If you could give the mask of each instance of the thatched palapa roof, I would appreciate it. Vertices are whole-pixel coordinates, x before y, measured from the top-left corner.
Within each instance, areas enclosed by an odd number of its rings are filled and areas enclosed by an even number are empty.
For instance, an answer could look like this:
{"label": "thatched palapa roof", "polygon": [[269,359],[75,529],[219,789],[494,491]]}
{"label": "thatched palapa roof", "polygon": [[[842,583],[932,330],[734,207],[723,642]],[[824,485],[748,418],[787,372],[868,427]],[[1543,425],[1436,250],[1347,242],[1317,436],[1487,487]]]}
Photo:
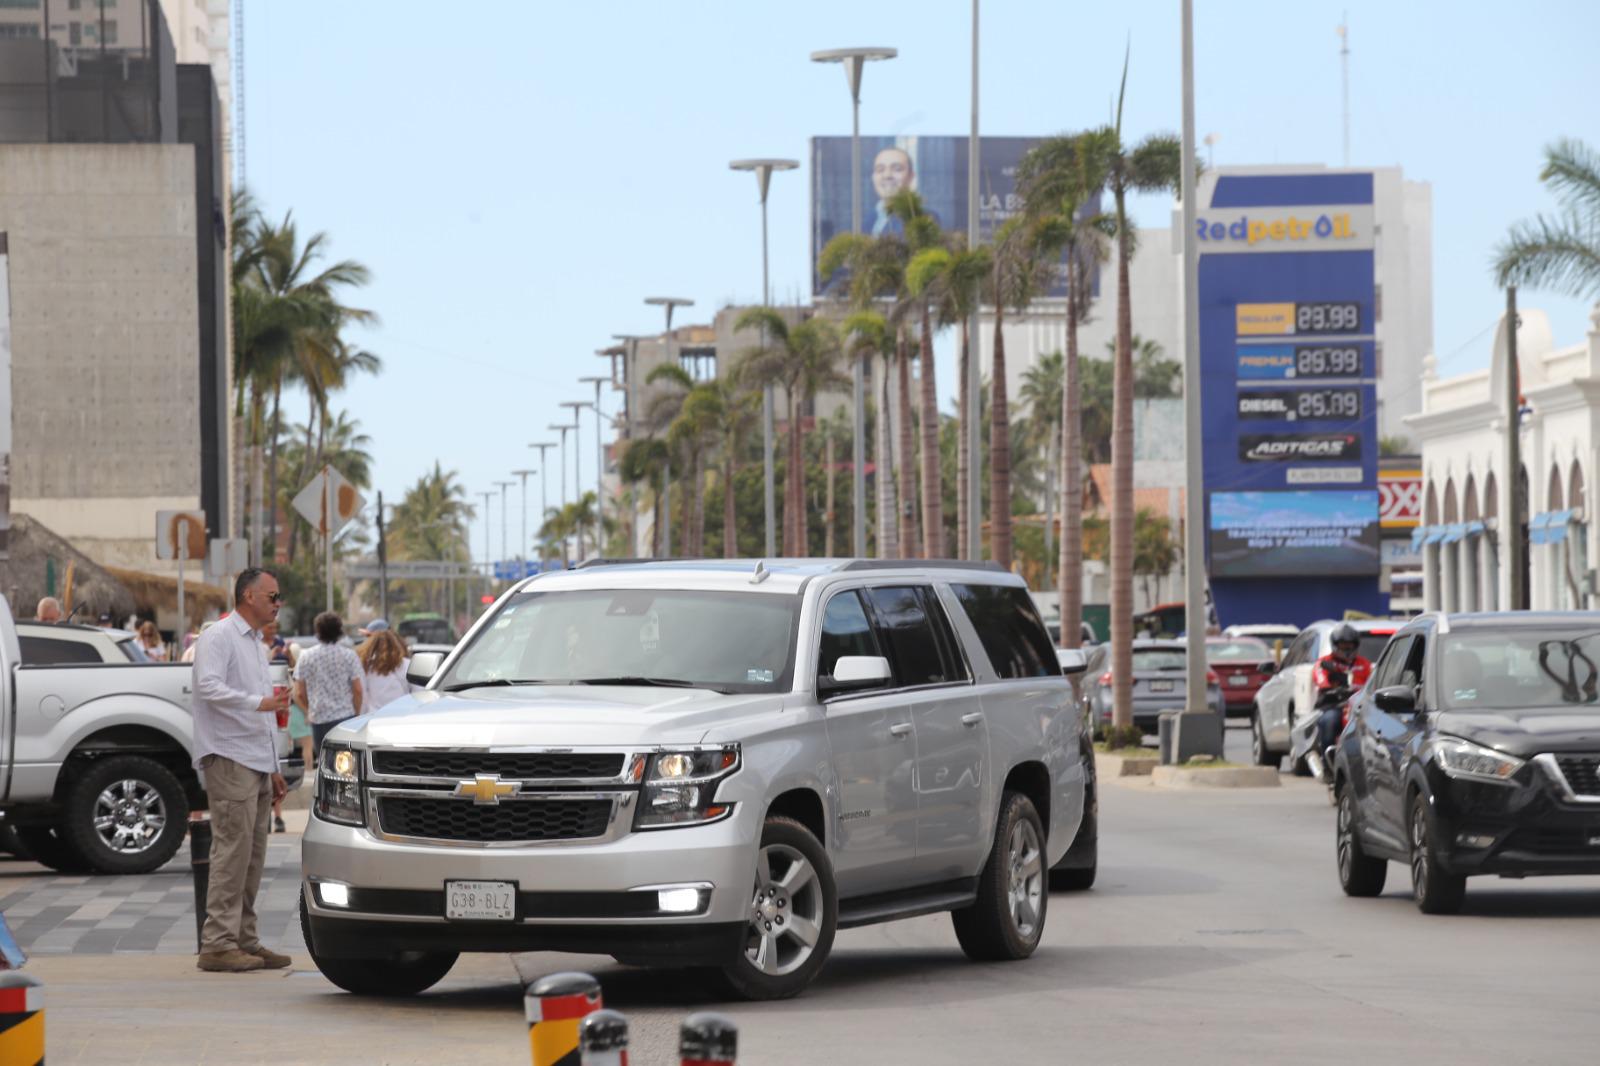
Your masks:
{"label": "thatched palapa roof", "polygon": [[10,600],[14,614],[20,618],[32,618],[39,598],[52,593],[46,589],[47,562],[54,559],[56,588],[54,594],[62,598],[69,564],[73,573],[71,604],[64,603],[68,610],[75,606],[91,620],[107,612],[120,619],[134,612],[138,606],[135,596],[119,579],[30,516],[13,513],[10,518],[10,558],[0,562],[0,589]]}
{"label": "thatched palapa roof", "polygon": [[[175,613],[177,609],[177,577],[107,566],[106,571],[123,585],[134,596],[139,610],[160,610]],[[192,626],[210,614],[220,614],[228,610],[229,594],[227,589],[191,578],[186,573],[185,584],[185,611]]]}

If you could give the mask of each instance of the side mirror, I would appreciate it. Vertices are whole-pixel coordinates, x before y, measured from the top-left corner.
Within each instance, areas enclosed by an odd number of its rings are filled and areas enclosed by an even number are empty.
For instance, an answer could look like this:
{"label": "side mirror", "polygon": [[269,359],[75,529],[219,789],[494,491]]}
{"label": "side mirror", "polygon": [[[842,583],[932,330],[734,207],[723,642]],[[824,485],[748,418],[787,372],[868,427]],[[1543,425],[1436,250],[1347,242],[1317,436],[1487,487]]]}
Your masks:
{"label": "side mirror", "polygon": [[437,673],[445,657],[441,652],[420,652],[411,657],[406,675],[407,682],[413,686],[422,687]]}
{"label": "side mirror", "polygon": [[1080,647],[1079,649],[1058,649],[1057,653],[1059,664],[1064,675],[1072,675],[1084,672],[1087,668],[1087,656]]}
{"label": "side mirror", "polygon": [[892,676],[888,660],[880,656],[841,656],[836,662],[831,676],[818,676],[818,694],[824,697],[841,693],[880,687],[889,681]]}
{"label": "side mirror", "polygon": [[1277,662],[1273,660],[1267,660],[1258,664],[1257,668],[1257,672],[1267,676],[1276,673],[1278,666]]}
{"label": "side mirror", "polygon": [[1411,687],[1402,685],[1387,687],[1377,690],[1374,696],[1377,707],[1384,712],[1397,715],[1408,715],[1416,712],[1415,692]]}

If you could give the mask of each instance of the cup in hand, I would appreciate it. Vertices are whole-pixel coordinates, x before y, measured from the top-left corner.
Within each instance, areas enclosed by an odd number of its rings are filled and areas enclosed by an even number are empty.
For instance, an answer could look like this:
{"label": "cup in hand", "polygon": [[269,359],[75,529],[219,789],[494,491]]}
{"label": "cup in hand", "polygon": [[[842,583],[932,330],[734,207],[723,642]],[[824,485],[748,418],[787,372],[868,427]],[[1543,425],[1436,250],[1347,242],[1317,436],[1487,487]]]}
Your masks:
{"label": "cup in hand", "polygon": [[276,710],[276,723],[279,728],[287,727],[289,720],[289,710],[287,704],[287,698],[289,690],[289,669],[286,664],[278,663],[269,664],[269,675],[273,685],[273,695],[275,699],[283,699],[285,704]]}

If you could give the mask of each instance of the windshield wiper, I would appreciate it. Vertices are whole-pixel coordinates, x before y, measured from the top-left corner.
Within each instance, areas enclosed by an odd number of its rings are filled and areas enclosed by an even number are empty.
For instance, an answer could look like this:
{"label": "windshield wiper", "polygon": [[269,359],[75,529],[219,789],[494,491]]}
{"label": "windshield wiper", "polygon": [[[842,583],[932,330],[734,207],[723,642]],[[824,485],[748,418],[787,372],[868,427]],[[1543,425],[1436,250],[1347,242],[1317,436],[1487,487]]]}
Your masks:
{"label": "windshield wiper", "polygon": [[674,688],[704,688],[725,694],[726,690],[714,685],[681,679],[635,675],[621,675],[623,676],[573,679],[571,684],[665,687]]}
{"label": "windshield wiper", "polygon": [[474,688],[550,684],[555,683],[544,679],[521,679],[496,678],[476,681],[464,682],[443,686],[440,691],[447,692],[455,692]]}

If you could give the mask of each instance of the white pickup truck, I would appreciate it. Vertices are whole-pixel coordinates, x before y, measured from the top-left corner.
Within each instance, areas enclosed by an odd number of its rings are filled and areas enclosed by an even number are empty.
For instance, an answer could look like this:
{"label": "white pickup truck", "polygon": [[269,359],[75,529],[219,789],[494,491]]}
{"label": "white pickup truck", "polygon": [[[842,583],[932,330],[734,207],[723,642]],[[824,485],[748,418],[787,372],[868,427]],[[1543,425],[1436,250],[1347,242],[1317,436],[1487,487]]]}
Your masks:
{"label": "white pickup truck", "polygon": [[[206,806],[202,784],[192,765],[191,664],[135,662],[113,636],[94,627],[17,622],[0,596],[0,823],[6,842],[53,869],[142,874],[166,864],[182,843],[190,810]],[[279,753],[292,788],[304,769],[289,758],[288,731],[279,730]]]}

